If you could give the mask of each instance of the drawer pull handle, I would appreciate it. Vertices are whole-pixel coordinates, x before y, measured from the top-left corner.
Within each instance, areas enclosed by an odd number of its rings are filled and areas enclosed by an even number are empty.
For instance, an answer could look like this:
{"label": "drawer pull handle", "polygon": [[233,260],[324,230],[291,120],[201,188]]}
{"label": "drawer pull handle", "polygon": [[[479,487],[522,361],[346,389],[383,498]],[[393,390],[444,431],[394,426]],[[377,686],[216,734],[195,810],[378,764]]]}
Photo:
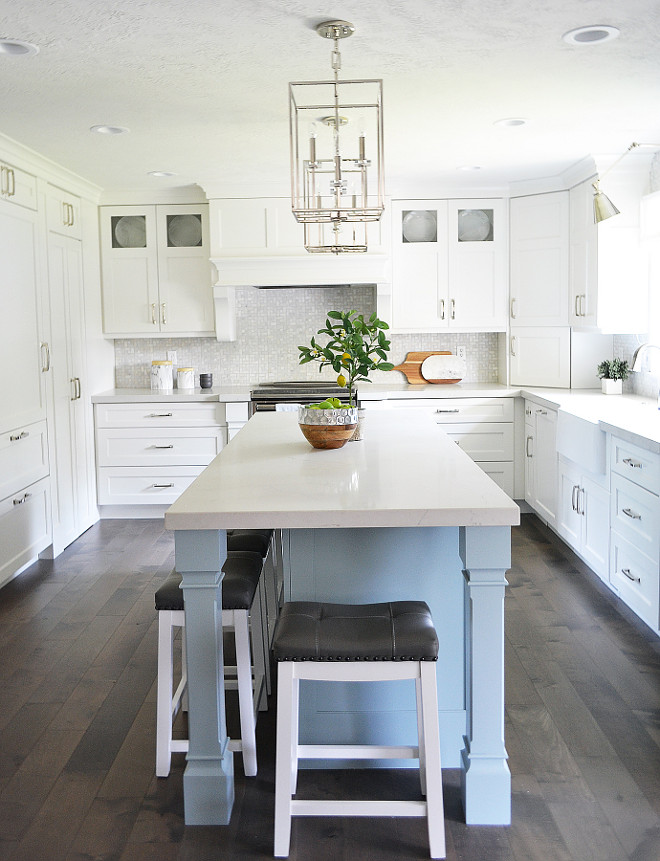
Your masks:
{"label": "drawer pull handle", "polygon": [[174,487],[174,483],[169,483],[167,484],[154,484],[153,487],[156,488],[172,488]]}
{"label": "drawer pull handle", "polygon": [[148,417],[159,417],[157,418],[164,417],[172,417],[173,413],[169,412],[171,413],[153,413],[148,415]]}
{"label": "drawer pull handle", "polygon": [[634,582],[640,583],[641,582],[641,578],[633,576],[629,568],[622,568],[621,570],[624,575],[630,580]]}
{"label": "drawer pull handle", "polygon": [[29,436],[29,432],[27,431],[23,431],[18,434],[14,435],[10,435],[9,439],[10,439],[11,442],[16,441],[18,441],[25,438]]}
{"label": "drawer pull handle", "polygon": [[436,414],[456,414],[460,412],[460,409],[456,408],[454,409],[438,409],[436,410]]}
{"label": "drawer pull handle", "polygon": [[441,298],[440,303],[440,315],[439,315],[441,320],[445,320],[445,300]]}
{"label": "drawer pull handle", "polygon": [[629,457],[623,459],[623,463],[624,463],[632,468],[642,468],[642,463],[633,459]]}
{"label": "drawer pull handle", "polygon": [[622,510],[625,515],[632,519],[638,520],[642,519],[641,515],[633,511],[632,509],[628,508],[623,508]]}
{"label": "drawer pull handle", "polygon": [[31,493],[27,492],[21,498],[13,499],[13,505],[15,506],[20,505],[26,502],[27,499],[31,497]]}
{"label": "drawer pull handle", "polygon": [[168,444],[170,445],[153,445],[152,448],[157,449],[173,449],[175,445],[171,444]]}

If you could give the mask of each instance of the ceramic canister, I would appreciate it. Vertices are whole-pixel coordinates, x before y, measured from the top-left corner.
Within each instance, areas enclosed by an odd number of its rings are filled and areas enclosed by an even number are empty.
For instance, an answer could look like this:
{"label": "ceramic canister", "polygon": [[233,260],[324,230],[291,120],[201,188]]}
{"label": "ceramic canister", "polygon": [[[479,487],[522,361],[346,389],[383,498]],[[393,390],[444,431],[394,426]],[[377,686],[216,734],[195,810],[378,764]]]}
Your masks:
{"label": "ceramic canister", "polygon": [[157,391],[165,391],[173,389],[173,377],[172,362],[168,360],[153,360],[151,368],[151,389]]}
{"label": "ceramic canister", "polygon": [[189,367],[179,367],[177,375],[177,385],[179,389],[195,389],[195,376],[194,369]]}

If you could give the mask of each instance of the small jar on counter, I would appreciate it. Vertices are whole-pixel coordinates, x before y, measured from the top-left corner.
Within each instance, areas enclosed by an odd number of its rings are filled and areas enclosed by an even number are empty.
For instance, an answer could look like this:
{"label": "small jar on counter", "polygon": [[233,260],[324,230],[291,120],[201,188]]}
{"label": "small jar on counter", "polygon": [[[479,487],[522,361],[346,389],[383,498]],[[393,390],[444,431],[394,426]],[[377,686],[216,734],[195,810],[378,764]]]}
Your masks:
{"label": "small jar on counter", "polygon": [[153,360],[151,368],[151,389],[155,391],[169,391],[173,390],[173,373],[172,362],[168,360]]}
{"label": "small jar on counter", "polygon": [[177,375],[177,385],[178,389],[195,389],[195,376],[194,369],[189,367],[179,367]]}

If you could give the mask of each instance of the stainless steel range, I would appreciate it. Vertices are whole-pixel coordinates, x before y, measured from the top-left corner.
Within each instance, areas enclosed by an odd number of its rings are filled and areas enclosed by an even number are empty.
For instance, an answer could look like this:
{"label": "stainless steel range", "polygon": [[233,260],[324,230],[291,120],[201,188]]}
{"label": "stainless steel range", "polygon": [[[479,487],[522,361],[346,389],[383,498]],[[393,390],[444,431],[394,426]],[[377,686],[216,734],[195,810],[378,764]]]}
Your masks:
{"label": "stainless steel range", "polygon": [[259,411],[275,411],[278,404],[283,405],[307,404],[319,402],[329,397],[339,397],[343,403],[348,403],[348,396],[346,388],[341,387],[332,382],[320,380],[318,381],[285,381],[264,383],[260,384],[251,391],[251,403],[250,414]]}

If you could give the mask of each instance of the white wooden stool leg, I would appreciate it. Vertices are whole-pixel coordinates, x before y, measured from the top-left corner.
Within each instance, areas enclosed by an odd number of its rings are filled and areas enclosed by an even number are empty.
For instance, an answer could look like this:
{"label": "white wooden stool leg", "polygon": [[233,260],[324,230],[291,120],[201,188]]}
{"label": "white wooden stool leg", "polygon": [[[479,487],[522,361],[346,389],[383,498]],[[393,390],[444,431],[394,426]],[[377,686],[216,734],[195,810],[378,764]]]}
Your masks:
{"label": "white wooden stool leg", "polygon": [[425,757],[427,819],[431,858],[437,859],[446,858],[443,796],[436,677],[436,664],[432,661],[420,661],[422,719],[424,739],[423,745]]}
{"label": "white wooden stool leg", "polygon": [[245,776],[255,776],[257,772],[257,763],[254,700],[252,682],[252,665],[250,651],[249,627],[248,612],[243,610],[233,611],[239,706],[241,734],[241,746]]}
{"label": "white wooden stool leg", "polygon": [[274,848],[274,857],[289,857],[291,823],[291,799],[292,769],[294,753],[294,745],[298,744],[294,732],[297,728],[297,704],[294,689],[298,684],[298,680],[294,680],[295,662],[284,661],[278,664],[277,724],[276,735],[275,809]]}
{"label": "white wooden stool leg", "polygon": [[171,758],[172,716],[173,672],[173,636],[172,611],[159,611],[158,616],[157,694],[156,740],[156,775],[160,777],[166,777],[170,774]]}
{"label": "white wooden stool leg", "polygon": [[422,795],[426,796],[426,764],[425,741],[425,734],[423,716],[422,699],[421,676],[415,679],[417,713],[418,746],[419,754],[419,770],[420,786]]}

